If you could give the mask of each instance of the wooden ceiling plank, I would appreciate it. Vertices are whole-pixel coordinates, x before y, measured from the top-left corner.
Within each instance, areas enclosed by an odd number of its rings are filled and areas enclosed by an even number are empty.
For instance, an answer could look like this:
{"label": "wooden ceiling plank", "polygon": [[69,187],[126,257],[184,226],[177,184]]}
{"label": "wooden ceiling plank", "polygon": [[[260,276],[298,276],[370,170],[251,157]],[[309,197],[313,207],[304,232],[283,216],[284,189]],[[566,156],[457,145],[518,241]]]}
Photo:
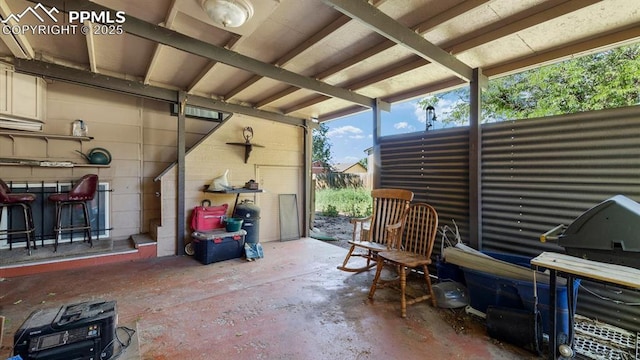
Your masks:
{"label": "wooden ceiling plank", "polygon": [[331,99],[331,98],[323,95],[319,95],[302,101],[287,108],[282,110],[284,114],[289,114],[295,111],[297,111],[314,105],[327,100]]}
{"label": "wooden ceiling plank", "polygon": [[280,66],[284,66],[290,62],[294,58],[325,38],[333,33],[353,19],[345,15],[341,15],[336,19],[308,38],[289,51],[275,62],[275,65]]}
{"label": "wooden ceiling plank", "polygon": [[299,88],[293,87],[289,87],[285,89],[264,99],[257,103],[255,105],[256,108],[261,108],[264,106],[284,97],[296,92],[300,89]]}
{"label": "wooden ceiling plank", "polygon": [[326,121],[333,120],[351,115],[369,110],[369,109],[363,107],[357,106],[353,106],[338,111],[326,114],[318,118],[318,121],[321,123]]}
{"label": "wooden ceiling plank", "polygon": [[392,103],[404,101],[418,97],[427,95],[431,93],[434,93],[459,87],[467,83],[461,79],[454,77],[436,83],[411,89],[394,94],[385,97],[385,101],[394,102]]}
{"label": "wooden ceiling plank", "polygon": [[466,0],[442,12],[437,14],[423,22],[411,28],[417,33],[423,35],[437,26],[441,25],[453,19],[485,4],[493,0]]}
{"label": "wooden ceiling plank", "polygon": [[[193,93],[195,88],[199,86],[213,70],[218,63],[215,61],[210,61],[199,73],[192,81],[190,85],[189,85],[187,89],[187,93]],[[232,36],[225,46],[225,48],[230,49],[237,43],[240,38],[240,35]]]}
{"label": "wooden ceiling plank", "polygon": [[[35,52],[25,36],[21,33],[15,34],[6,34],[3,30],[0,34],[0,38],[7,46],[12,53],[16,58],[31,59],[35,58]],[[4,21],[13,13],[5,0],[0,0],[0,15]],[[12,18],[8,22],[9,27],[17,26],[18,25]]]}
{"label": "wooden ceiling plank", "polygon": [[339,84],[343,87],[353,90],[361,89],[365,87],[379,82],[418,68],[429,64],[428,60],[418,57],[410,57],[400,62],[392,64],[383,69],[379,69],[373,73],[373,75],[352,81],[346,84]]}
{"label": "wooden ceiling plank", "polygon": [[[412,27],[412,30],[422,35],[436,27],[484,4],[492,0],[468,0],[452,7]],[[381,42],[342,62],[314,75],[315,79],[323,80],[339,72],[347,69],[363,61],[392,47],[398,45],[394,42],[386,39]],[[280,92],[281,96],[273,95],[261,100],[256,103],[256,107],[260,108],[273,102],[298,90],[293,88]],[[375,6],[379,6],[378,2]]]}
{"label": "wooden ceiling plank", "polygon": [[376,8],[364,1],[340,0],[321,0],[326,4],[351,17],[357,19],[377,33],[407,48],[415,54],[424,58],[429,61],[437,63],[443,66],[465,81],[470,81],[473,76],[473,69],[444,50],[428,41],[422,36],[402,25],[395,20]]}
{"label": "wooden ceiling plank", "polygon": [[620,44],[625,42],[636,41],[640,40],[640,25],[633,25],[635,26],[621,28],[595,37],[591,37],[584,39],[552,49],[529,56],[522,57],[515,60],[494,65],[483,69],[483,73],[489,77],[496,77],[508,75],[516,71],[521,71],[541,64],[553,62],[577,54],[589,52],[606,47],[610,47],[614,44]]}
{"label": "wooden ceiling plank", "polygon": [[[399,64],[394,64],[384,69],[376,71],[374,75],[363,79],[360,79],[356,82],[346,84],[342,84],[342,86],[351,90],[356,90],[384,80],[389,78],[426,65],[430,63],[429,62],[419,57],[411,57]],[[295,105],[283,110],[283,114],[288,114],[319,103],[329,99],[320,95],[296,104]]]}
{"label": "wooden ceiling plank", "polygon": [[212,70],[215,66],[218,63],[214,61],[210,61],[203,67],[188,87],[188,93],[192,93],[194,88],[196,88],[199,83],[203,81]]}
{"label": "wooden ceiling plank", "polygon": [[5,35],[4,33],[0,32],[0,39],[9,49],[13,55],[14,57],[19,58],[30,58],[29,57],[22,48],[13,35]]}
{"label": "wooden ceiling plank", "polygon": [[[123,26],[124,31],[135,36],[169,46],[179,50],[216,61],[237,68],[295,86],[308,89],[315,92],[372,108],[376,106],[386,111],[390,110],[390,104],[344,89],[326,83],[255,59],[219,46],[202,41],[170,29],[152,24],[129,15],[125,15]],[[43,0],[39,3],[61,9],[73,9],[79,11],[90,11],[116,13],[114,10],[86,0]]]}
{"label": "wooden ceiling plank", "polygon": [[479,29],[470,34],[464,39],[460,38],[456,40],[456,45],[443,45],[443,48],[453,54],[458,54],[473,48],[499,39],[509,35],[538,25],[602,1],[602,0],[562,1],[557,0],[554,2],[544,3],[491,24],[483,29]]}
{"label": "wooden ceiling plank", "polygon": [[262,76],[253,74],[250,78],[234,88],[226,93],[224,96],[225,99],[231,99],[237,95],[244,90],[245,90],[263,78]]}
{"label": "wooden ceiling plank", "polygon": [[[159,44],[156,44],[154,52],[148,66],[144,79],[144,84],[149,84],[152,74],[157,64],[160,55],[161,49],[163,45]],[[168,28],[172,28],[175,19],[178,11],[176,7],[176,0],[172,0],[164,25]]]}
{"label": "wooden ceiling plank", "polygon": [[[470,37],[466,37],[461,41],[457,40],[454,45],[443,46],[445,50],[455,54],[498,39],[507,35],[539,24],[594,4],[602,0],[569,1],[563,0],[556,0],[550,3],[545,3],[494,23],[481,30],[473,33]],[[414,30],[423,29],[422,33],[428,31],[430,27],[444,22],[451,16],[455,16],[483,4],[487,0],[479,0],[472,4],[461,3],[466,6],[453,7],[447,16],[437,16],[413,27]],[[382,75],[377,70],[375,75],[354,80],[348,85],[341,85],[353,90],[362,88],[382,80]],[[404,63],[397,63],[395,71],[391,70],[385,78],[402,74],[405,67]],[[378,52],[394,45],[392,41],[386,41],[376,45]],[[407,63],[419,64],[416,59],[420,59],[424,62],[422,66],[427,64],[424,59],[415,56],[414,60]],[[416,69],[409,64],[407,71]],[[457,87],[463,83],[454,83]],[[299,105],[296,105],[295,110],[299,110]],[[412,97],[416,91],[411,91]],[[432,21],[435,17],[438,21]],[[313,102],[306,100],[309,104]],[[447,80],[446,84],[451,84]],[[434,90],[424,89],[430,91]]]}
{"label": "wooden ceiling plank", "polygon": [[[345,15],[340,15],[339,17],[305,40],[289,51],[284,55],[274,62],[274,65],[282,67],[289,63],[293,59],[305,51],[349,22],[352,19]],[[262,77],[256,75],[225,94],[225,99],[230,99],[260,80]]]}
{"label": "wooden ceiling plank", "polygon": [[375,106],[375,99],[346,90],[331,85],[257,60],[245,55],[189,37],[174,31],[153,25],[128,16],[123,28],[129,33],[153,41],[161,43],[186,52],[207,58],[234,67],[282,82],[302,88],[306,88],[325,95],[338,98],[365,106],[371,107]]}

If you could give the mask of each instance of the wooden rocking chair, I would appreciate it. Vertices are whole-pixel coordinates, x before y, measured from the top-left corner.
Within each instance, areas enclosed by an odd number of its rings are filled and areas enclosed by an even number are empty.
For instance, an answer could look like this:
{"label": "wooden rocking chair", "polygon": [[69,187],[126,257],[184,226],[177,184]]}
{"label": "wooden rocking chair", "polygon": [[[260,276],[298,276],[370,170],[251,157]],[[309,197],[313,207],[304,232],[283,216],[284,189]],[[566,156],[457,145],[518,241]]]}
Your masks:
{"label": "wooden rocking chair", "polygon": [[[350,220],[354,227],[352,240],[348,242],[351,246],[347,255],[344,260],[342,265],[337,267],[340,270],[352,272],[359,272],[367,270],[375,266],[376,262],[376,254],[380,251],[389,249],[386,239],[386,226],[400,221],[403,215],[408,208],[410,203],[413,198],[413,192],[401,189],[376,189],[371,192],[373,200],[373,208],[371,216],[364,218],[355,218]],[[363,257],[367,259],[365,266],[356,268],[348,267],[348,263],[353,256]],[[356,247],[366,252],[356,252]],[[360,233],[359,239],[356,239],[358,233]]]}
{"label": "wooden rocking chair", "polygon": [[[432,305],[437,306],[433,294],[428,267],[431,263],[431,255],[438,228],[438,216],[436,210],[431,206],[425,203],[416,203],[411,205],[402,221],[388,226],[390,250],[380,251],[377,258],[377,270],[369,294],[369,299],[373,299],[376,289],[390,283],[379,278],[385,263],[396,266],[399,275],[401,298],[401,316],[406,318],[406,306],[415,303],[431,299]],[[414,297],[407,302],[406,297],[406,271],[420,267],[424,273],[424,278],[426,282],[428,293],[422,296]]]}

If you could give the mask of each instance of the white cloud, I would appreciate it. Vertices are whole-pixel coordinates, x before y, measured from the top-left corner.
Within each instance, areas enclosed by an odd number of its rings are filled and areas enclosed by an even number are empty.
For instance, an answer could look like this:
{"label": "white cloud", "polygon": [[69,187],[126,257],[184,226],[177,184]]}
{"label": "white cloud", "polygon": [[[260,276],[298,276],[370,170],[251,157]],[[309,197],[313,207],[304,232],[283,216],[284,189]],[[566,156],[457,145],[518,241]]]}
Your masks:
{"label": "white cloud", "polygon": [[362,129],[349,125],[345,126],[342,126],[334,129],[330,129],[327,133],[327,137],[332,138],[348,137],[351,138],[360,138],[364,137]]}
{"label": "white cloud", "polygon": [[394,124],[393,127],[396,129],[405,129],[409,128],[409,126],[408,122],[404,121],[403,122],[399,122]]}

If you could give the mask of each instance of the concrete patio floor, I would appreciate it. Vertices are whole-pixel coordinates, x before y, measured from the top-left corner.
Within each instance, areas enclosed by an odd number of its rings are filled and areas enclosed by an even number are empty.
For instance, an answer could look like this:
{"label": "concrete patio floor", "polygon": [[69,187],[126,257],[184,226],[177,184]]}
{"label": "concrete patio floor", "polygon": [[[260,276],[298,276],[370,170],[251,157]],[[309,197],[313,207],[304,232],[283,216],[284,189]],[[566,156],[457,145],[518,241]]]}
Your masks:
{"label": "concrete patio floor", "polygon": [[0,359],[5,359],[12,355],[13,335],[32,311],[90,300],[117,300],[118,326],[127,326],[136,330],[133,344],[121,359],[441,359],[538,359],[528,352],[490,339],[479,322],[473,331],[457,332],[442,313],[452,310],[432,308],[429,301],[409,306],[406,320],[400,317],[399,293],[392,289],[379,289],[372,303],[366,298],[374,271],[357,274],[341,272],[335,268],[344,258],[347,250],[313,239],[302,239],[288,242],[263,243],[265,258],[250,263],[239,259],[204,265],[189,257],[167,257],[96,266],[80,270],[67,270],[0,280],[0,314],[6,317]]}

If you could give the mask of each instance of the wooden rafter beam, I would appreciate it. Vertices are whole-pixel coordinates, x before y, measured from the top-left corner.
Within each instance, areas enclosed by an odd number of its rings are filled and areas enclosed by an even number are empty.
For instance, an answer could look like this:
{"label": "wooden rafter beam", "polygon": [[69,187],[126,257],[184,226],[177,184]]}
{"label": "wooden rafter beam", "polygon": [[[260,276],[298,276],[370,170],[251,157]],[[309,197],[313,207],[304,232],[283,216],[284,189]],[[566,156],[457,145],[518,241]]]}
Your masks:
{"label": "wooden rafter beam", "polygon": [[[563,0],[553,0],[488,25],[469,34],[442,45],[445,50],[452,54],[457,54],[492,41],[497,40],[514,32],[520,31],[594,4],[602,0],[569,1]],[[419,33],[425,32],[433,27],[446,21],[454,15],[481,5],[487,1],[479,1],[471,2],[467,1],[447,11],[411,28]],[[397,45],[389,40],[379,44],[357,56],[353,60],[362,61],[367,57],[387,49],[391,45]],[[426,94],[435,90],[431,87],[424,87],[423,90],[413,89],[407,97],[394,95],[393,99],[405,99]],[[286,109],[284,113],[300,110],[303,105],[312,105],[324,100],[320,97],[316,97],[315,101],[308,98],[303,102]],[[373,75],[353,80],[350,85],[362,84],[371,85],[377,76]],[[339,65],[316,76],[321,79],[339,71]],[[448,80],[444,83],[453,84],[444,88],[456,87],[462,85],[464,81],[459,82]],[[354,87],[345,86],[351,90],[363,88],[363,86]],[[416,61],[424,60],[417,55],[412,58]],[[274,101],[278,98],[272,96],[267,100]],[[403,63],[397,63],[398,68],[402,68]],[[260,105],[265,105],[269,102],[261,101]],[[493,73],[489,69],[489,73],[485,76]],[[399,70],[396,75],[402,74]],[[386,102],[392,99],[387,97]],[[286,90],[281,93],[286,95]],[[414,69],[409,67],[407,71]],[[349,65],[345,61],[344,65]],[[424,65],[429,64],[425,61]]]}
{"label": "wooden rafter beam", "polygon": [[[419,57],[411,57],[398,63],[393,64],[383,69],[379,69],[372,75],[345,83],[339,86],[352,90],[357,90],[378,82],[429,64],[429,62]],[[308,98],[302,102],[282,110],[285,115],[319,103],[328,99],[322,96],[316,96],[312,98]]]}
{"label": "wooden rafter beam", "polygon": [[[157,64],[163,44],[156,44],[154,52],[148,66],[144,79],[144,84],[149,84],[151,76]],[[167,17],[164,23],[165,27],[172,28],[175,18],[177,14],[177,9],[175,5],[176,0],[172,0]]]}
{"label": "wooden rafter beam", "polygon": [[[178,91],[144,84],[140,81],[127,80],[101,74],[97,74],[87,71],[35,60],[28,60],[16,59],[14,66],[16,72],[82,85],[99,88],[105,90],[171,103],[178,103]],[[225,112],[242,114],[255,117],[298,126],[307,126],[308,120],[285,115],[230,103],[195,95],[187,95],[187,103],[194,106]]]}
{"label": "wooden rafter beam", "polygon": [[[298,87],[307,89],[325,95],[372,108],[376,106],[386,111],[390,111],[390,104],[378,101],[373,98],[331,85],[313,78],[305,76],[224,48],[189,36],[167,28],[153,24],[129,15],[124,15],[125,20],[122,25],[125,32],[135,36],[169,46],[182,51],[199,56],[237,68]],[[101,12],[115,15],[116,10],[85,0],[43,0],[39,2],[46,6],[69,10]]]}
{"label": "wooden rafter beam", "polygon": [[[319,31],[299,44],[275,61],[274,65],[282,67],[289,63],[294,58],[304,52],[317,43],[339,29],[351,20],[348,16],[342,15],[336,19]],[[263,76],[255,75],[248,80],[225,94],[225,99],[229,99],[235,96],[253,84],[260,80]]]}
{"label": "wooden rafter beam", "polygon": [[[201,83],[205,81],[209,74],[213,72],[213,70],[218,63],[217,61],[210,61],[199,73],[188,87],[188,93],[194,92],[194,89],[198,87]],[[234,45],[241,39],[241,36],[237,34],[232,33],[231,32],[232,36],[224,46],[227,49],[233,49]]]}
{"label": "wooden rafter beam", "polygon": [[[7,34],[3,31],[0,31],[0,38],[7,46],[12,53],[16,58],[31,59],[35,57],[35,52],[24,34],[20,33],[16,34]],[[4,21],[13,13],[5,0],[0,0],[0,16]],[[7,24],[12,28],[18,24],[12,19]]]}
{"label": "wooden rafter beam", "polygon": [[488,25],[464,36],[456,39],[454,44],[443,44],[442,48],[453,54],[458,54],[473,48],[499,39],[509,35],[535,26],[602,1],[603,0],[597,0],[565,1],[555,0],[550,2],[546,2]]}
{"label": "wooden rafter beam", "polygon": [[401,24],[375,7],[364,1],[342,0],[321,0],[325,3],[343,13],[362,22],[363,24],[379,34],[405,47],[417,55],[431,62],[438,63],[452,72],[458,77],[469,82],[473,74],[473,69],[439,47],[428,41],[422,36]]}
{"label": "wooden rafter beam", "polygon": [[[87,31],[85,35],[89,60],[90,68],[91,72],[98,73],[97,62],[95,50],[95,41],[93,31]],[[85,21],[83,25],[89,29],[92,29],[92,23],[89,21]]]}
{"label": "wooden rafter beam", "polygon": [[[419,34],[424,34],[438,26],[461,15],[490,1],[491,0],[467,0],[444,11],[412,27],[412,30]],[[339,72],[347,69],[371,57],[397,45],[395,42],[386,39],[381,42],[344,61],[312,76],[317,79],[323,80]],[[256,108],[261,108],[283,97],[291,94],[297,91],[297,88],[288,88],[261,100],[256,103]],[[374,5],[379,6],[381,2],[379,2]]]}
{"label": "wooden rafter beam", "polygon": [[507,75],[516,71],[520,71],[540,64],[549,63],[577,54],[590,52],[606,47],[611,47],[612,44],[619,44],[631,41],[636,41],[640,39],[640,25],[635,25],[627,27],[596,36],[583,39],[551,49],[528,56],[525,56],[514,60],[486,67],[482,72],[489,77],[494,77]]}

